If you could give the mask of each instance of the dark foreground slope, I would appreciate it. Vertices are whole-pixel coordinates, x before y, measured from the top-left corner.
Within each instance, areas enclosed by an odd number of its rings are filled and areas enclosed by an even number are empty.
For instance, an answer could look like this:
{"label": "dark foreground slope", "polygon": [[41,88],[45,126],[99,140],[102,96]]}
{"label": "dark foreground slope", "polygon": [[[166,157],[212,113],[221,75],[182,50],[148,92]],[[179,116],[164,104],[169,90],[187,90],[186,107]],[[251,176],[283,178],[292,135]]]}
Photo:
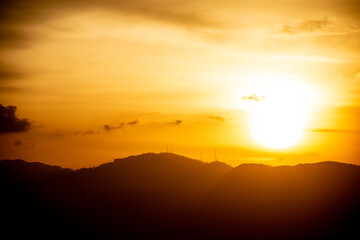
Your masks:
{"label": "dark foreground slope", "polygon": [[162,153],[160,154],[145,154],[122,159],[90,169],[73,170],[36,163],[29,163],[19,160],[0,160],[1,205],[2,234],[10,234],[14,237],[19,236],[46,238],[64,237],[142,239],[321,239],[359,237],[360,191],[360,166],[331,162],[299,165],[292,167],[271,167],[263,165],[246,164],[233,168],[220,162],[204,163],[173,154]]}

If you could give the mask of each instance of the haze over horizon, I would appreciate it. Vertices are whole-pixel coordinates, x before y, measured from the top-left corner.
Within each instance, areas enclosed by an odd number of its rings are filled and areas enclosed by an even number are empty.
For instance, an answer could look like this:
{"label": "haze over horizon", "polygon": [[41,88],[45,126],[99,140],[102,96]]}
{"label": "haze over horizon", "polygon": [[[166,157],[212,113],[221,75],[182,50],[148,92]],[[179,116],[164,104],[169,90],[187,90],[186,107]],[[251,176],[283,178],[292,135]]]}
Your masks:
{"label": "haze over horizon", "polygon": [[283,0],[225,1],[206,0],[159,0],[145,1],[79,0],[67,1],[16,0],[0,2],[0,159],[18,159],[78,169],[84,167],[97,166],[115,159],[147,152],[163,152],[167,151],[208,162],[214,161],[214,148],[219,160],[233,166],[243,163],[261,163],[274,166],[331,161],[360,164],[360,43],[360,5],[357,0]]}

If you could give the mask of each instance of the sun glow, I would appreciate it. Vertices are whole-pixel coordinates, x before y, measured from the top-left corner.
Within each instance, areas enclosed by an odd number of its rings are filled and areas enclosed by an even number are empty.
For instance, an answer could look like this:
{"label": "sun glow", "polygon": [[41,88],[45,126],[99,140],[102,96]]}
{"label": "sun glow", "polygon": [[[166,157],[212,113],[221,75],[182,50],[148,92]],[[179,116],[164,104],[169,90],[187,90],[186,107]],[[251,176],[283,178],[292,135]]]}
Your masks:
{"label": "sun glow", "polygon": [[249,121],[250,133],[253,139],[259,144],[267,148],[280,149],[288,148],[297,144],[301,141],[308,123],[308,116],[312,107],[311,102],[312,90],[306,83],[299,81],[295,81],[287,79],[277,80],[271,79],[256,90],[254,95],[243,98],[249,112]]}

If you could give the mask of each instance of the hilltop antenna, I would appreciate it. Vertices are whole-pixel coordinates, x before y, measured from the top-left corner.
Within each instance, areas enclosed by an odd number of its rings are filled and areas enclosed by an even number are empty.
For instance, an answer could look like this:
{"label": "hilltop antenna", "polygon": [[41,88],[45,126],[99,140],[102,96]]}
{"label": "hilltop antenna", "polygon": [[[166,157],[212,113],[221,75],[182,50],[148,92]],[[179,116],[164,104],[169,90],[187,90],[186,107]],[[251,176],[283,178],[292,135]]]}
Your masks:
{"label": "hilltop antenna", "polygon": [[166,144],[166,153],[170,152],[168,150],[168,144]]}

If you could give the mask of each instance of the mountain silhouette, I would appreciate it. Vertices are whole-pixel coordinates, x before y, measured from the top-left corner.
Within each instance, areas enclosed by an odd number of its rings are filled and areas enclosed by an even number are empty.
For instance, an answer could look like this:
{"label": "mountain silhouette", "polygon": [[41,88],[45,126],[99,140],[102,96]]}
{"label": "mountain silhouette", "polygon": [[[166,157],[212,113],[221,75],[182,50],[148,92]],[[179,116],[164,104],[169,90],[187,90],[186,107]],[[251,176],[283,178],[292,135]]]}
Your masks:
{"label": "mountain silhouette", "polygon": [[31,163],[20,160],[0,160],[0,172],[2,219],[2,233],[14,237],[24,236],[42,238],[58,238],[73,237],[109,239],[277,239],[321,239],[359,237],[358,231],[360,211],[360,166],[335,162],[325,162],[292,166],[271,167],[266,165],[252,164],[243,164],[234,168],[220,162],[207,163],[170,153],[147,153],[115,160],[97,167],[74,170],[37,163]]}

